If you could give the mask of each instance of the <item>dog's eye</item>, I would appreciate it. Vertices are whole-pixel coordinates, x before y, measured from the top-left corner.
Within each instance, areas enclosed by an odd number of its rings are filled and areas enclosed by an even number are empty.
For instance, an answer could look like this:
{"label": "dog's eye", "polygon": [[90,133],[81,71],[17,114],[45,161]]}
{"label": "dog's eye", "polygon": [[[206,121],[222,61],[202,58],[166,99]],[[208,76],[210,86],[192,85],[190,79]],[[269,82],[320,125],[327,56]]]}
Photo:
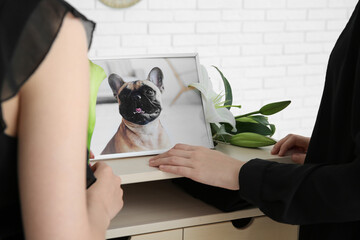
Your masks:
{"label": "dog's eye", "polygon": [[155,91],[154,91],[151,89],[147,89],[145,93],[146,93],[146,95],[150,96],[154,96],[155,95]]}

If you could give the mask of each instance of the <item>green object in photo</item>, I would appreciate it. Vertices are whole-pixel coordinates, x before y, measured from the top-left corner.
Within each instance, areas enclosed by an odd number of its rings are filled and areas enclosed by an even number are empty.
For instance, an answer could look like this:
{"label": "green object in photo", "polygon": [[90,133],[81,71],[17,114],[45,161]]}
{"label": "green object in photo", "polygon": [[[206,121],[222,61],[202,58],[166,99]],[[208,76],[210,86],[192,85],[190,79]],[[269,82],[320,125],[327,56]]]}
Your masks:
{"label": "green object in photo", "polygon": [[96,119],[96,108],[97,96],[98,90],[102,82],[107,76],[104,70],[99,66],[95,64],[91,61],[89,59],[90,71],[90,94],[89,109],[88,128],[87,143],[87,147],[90,152],[90,147],[92,135],[94,130]]}

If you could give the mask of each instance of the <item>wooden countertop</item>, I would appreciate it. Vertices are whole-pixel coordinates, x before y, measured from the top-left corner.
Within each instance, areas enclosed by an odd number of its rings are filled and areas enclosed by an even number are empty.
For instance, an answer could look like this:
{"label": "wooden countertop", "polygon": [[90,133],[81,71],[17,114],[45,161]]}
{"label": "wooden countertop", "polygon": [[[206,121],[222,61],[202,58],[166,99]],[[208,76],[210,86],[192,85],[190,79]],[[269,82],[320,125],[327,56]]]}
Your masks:
{"label": "wooden countertop", "polygon": [[[189,195],[172,183],[169,179],[179,178],[179,176],[162,172],[156,168],[151,167],[147,164],[150,156],[106,160],[100,160],[106,162],[112,167],[114,172],[122,178],[124,193],[124,207],[120,213],[113,219],[107,232],[106,238],[111,238],[141,234],[212,223],[227,221],[236,219],[260,216],[264,215],[258,208],[252,208],[226,213]],[[224,144],[217,144],[216,149],[237,159],[244,161],[250,160],[254,158],[258,158],[280,162],[290,162],[289,157],[281,158],[270,154],[271,147],[261,148],[256,149],[242,148]]]}
{"label": "wooden countertop", "polygon": [[[156,168],[148,166],[148,161],[151,156],[143,156],[141,157],[124,158],[105,160],[97,160],[100,161],[104,161],[111,166],[115,174],[122,178],[122,184],[126,184],[144,182],[169,179],[178,178],[179,176],[172,174],[162,172]],[[246,161],[250,160],[254,158],[259,158],[268,160],[289,162],[289,158],[280,158],[277,156],[270,155],[270,151],[271,147],[259,148],[254,149],[237,147],[231,145],[223,144],[218,144],[215,149],[220,151],[242,161]]]}

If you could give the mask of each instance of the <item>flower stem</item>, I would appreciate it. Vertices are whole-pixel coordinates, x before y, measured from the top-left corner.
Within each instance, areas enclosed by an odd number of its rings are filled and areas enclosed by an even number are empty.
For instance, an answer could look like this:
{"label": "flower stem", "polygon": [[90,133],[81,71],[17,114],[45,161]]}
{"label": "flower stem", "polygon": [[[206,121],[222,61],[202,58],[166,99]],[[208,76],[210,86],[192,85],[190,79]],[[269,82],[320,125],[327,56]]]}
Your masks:
{"label": "flower stem", "polygon": [[223,108],[234,107],[241,108],[241,105],[225,105],[223,106],[214,106],[217,108]]}
{"label": "flower stem", "polygon": [[255,112],[251,112],[243,115],[236,116],[235,119],[241,118],[242,117],[246,117],[251,115],[260,113],[260,111],[253,111]]}

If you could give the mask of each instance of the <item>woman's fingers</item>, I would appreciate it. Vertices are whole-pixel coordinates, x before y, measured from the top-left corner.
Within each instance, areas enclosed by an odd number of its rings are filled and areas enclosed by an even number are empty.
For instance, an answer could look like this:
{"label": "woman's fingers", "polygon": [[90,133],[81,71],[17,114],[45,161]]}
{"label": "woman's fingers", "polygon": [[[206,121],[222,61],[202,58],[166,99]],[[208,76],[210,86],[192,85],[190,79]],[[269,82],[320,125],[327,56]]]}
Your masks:
{"label": "woman's fingers", "polygon": [[153,167],[157,167],[163,165],[182,166],[191,168],[193,165],[192,166],[192,161],[188,158],[177,156],[165,156],[155,159],[153,159],[149,161],[149,165]]}
{"label": "woman's fingers", "polygon": [[196,160],[192,159],[193,155],[196,151],[197,150],[201,150],[201,147],[194,146],[183,144],[176,144],[173,148],[166,152],[158,155],[154,157],[150,158],[149,163],[150,166],[154,167],[158,167],[161,165],[166,165],[181,166],[188,167],[192,168],[194,164],[193,164]]}
{"label": "woman's fingers", "polygon": [[92,165],[90,163],[90,167],[93,172],[95,172],[97,168],[97,161],[96,163]]}
{"label": "woman's fingers", "polygon": [[164,165],[160,165],[159,168],[162,171],[170,173],[177,175],[183,176],[189,178],[194,179],[193,172],[191,168],[186,167],[182,166]]}
{"label": "woman's fingers", "polygon": [[276,155],[274,154],[278,154],[281,147],[285,141],[288,141],[286,140],[292,136],[290,134],[280,140],[276,143],[271,151],[271,154]]}
{"label": "woman's fingers", "polygon": [[96,162],[92,167],[94,174],[96,178],[106,175],[106,176],[110,176],[114,175],[113,172],[112,168],[110,166],[103,162]]}
{"label": "woman's fingers", "polygon": [[105,163],[101,162],[96,162],[93,167],[95,168],[94,174],[98,180],[88,189],[88,193],[89,205],[93,201],[101,201],[102,211],[105,211],[110,219],[114,218],[123,206],[123,191],[121,188],[121,178],[114,174],[111,167]]}
{"label": "woman's fingers", "polygon": [[293,137],[289,137],[280,147],[278,154],[280,156],[284,156],[288,150],[289,150],[295,146],[296,139]]}
{"label": "woman's fingers", "polygon": [[288,134],[285,138],[281,139],[278,143],[275,144],[271,152],[273,154],[278,154],[279,156],[283,156],[290,150],[298,149],[299,150],[304,154],[307,150],[309,144],[310,138],[292,134]]}
{"label": "woman's fingers", "polygon": [[200,147],[184,144],[176,144],[174,147],[174,149],[184,150],[185,151],[193,151],[199,148]]}
{"label": "woman's fingers", "polygon": [[158,167],[162,171],[190,178],[201,183],[233,190],[239,189],[238,176],[241,167],[243,163],[222,153],[202,147],[191,146],[183,144],[179,144],[167,152],[149,160],[149,166]]}
{"label": "woman's fingers", "polygon": [[95,157],[94,153],[90,150],[89,154],[89,158],[92,159],[96,158]]}
{"label": "woman's fingers", "polygon": [[179,157],[190,158],[192,153],[193,152],[185,150],[174,148],[171,149],[165,153],[164,152],[164,156],[170,157],[171,156],[175,156]]}
{"label": "woman's fingers", "polygon": [[178,144],[173,147],[173,148],[166,152],[150,158],[150,161],[153,160],[166,157],[175,156],[187,158],[189,158],[191,157],[191,153],[196,147],[189,146],[189,145],[182,144]]}

